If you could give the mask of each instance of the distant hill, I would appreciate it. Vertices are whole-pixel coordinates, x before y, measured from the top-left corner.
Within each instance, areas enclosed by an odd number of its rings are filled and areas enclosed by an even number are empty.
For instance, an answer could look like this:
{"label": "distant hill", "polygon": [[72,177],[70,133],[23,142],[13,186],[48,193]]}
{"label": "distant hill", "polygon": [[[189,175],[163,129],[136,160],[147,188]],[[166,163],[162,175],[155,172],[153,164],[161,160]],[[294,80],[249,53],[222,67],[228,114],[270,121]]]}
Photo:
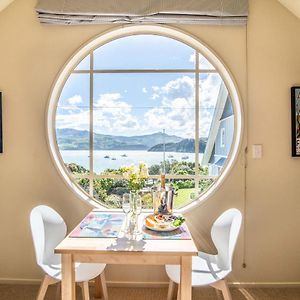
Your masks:
{"label": "distant hill", "polygon": [[[165,143],[177,143],[183,140],[182,138],[174,135],[169,135],[158,132],[151,134],[147,135],[135,136],[117,136],[94,133],[94,149],[97,150],[147,150],[158,144],[163,144],[165,139]],[[79,130],[67,128],[62,129],[57,129],[56,132],[58,145],[61,150],[89,150],[89,132],[85,130]]]}
{"label": "distant hill", "polygon": [[[194,153],[195,151],[195,140],[193,139],[184,139],[176,143],[166,143],[165,146],[166,152],[175,152],[190,153]],[[200,138],[199,145],[199,151],[200,153],[204,153],[207,141],[207,138]],[[159,144],[152,147],[147,151],[151,152],[162,152],[164,148],[164,144]]]}

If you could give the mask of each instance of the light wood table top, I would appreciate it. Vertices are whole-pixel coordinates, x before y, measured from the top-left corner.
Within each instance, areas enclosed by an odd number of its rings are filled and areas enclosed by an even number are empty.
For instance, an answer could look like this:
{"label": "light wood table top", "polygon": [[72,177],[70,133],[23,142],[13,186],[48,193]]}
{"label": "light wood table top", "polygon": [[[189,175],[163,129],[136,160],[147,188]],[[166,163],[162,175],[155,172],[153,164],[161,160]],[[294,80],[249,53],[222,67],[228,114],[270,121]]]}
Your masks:
{"label": "light wood table top", "polygon": [[[192,256],[196,256],[198,252],[193,239],[146,239],[132,240],[124,237],[112,238],[98,237],[88,238],[84,237],[76,238],[68,236],[55,248],[55,253],[62,254],[62,300],[72,300],[76,299],[75,284],[75,273],[74,266],[75,262],[90,263],[120,264],[149,265],[156,265],[177,264],[181,266],[181,281],[179,292],[180,298],[186,300],[191,300],[191,284],[192,262]],[[143,220],[142,216],[140,219]]]}
{"label": "light wood table top", "polygon": [[[95,237],[87,238],[83,237],[77,238],[67,236],[55,249],[55,253],[64,254],[62,253],[75,254],[99,254],[108,252],[112,255],[117,252],[121,252],[125,255],[131,255],[132,253],[141,252],[145,255],[153,255],[157,254],[164,255],[189,256],[198,254],[198,251],[194,243],[193,239],[163,239],[149,239],[131,240],[125,237],[117,238],[102,238],[104,237],[96,238]],[[141,221],[148,214],[144,214],[140,218]]]}

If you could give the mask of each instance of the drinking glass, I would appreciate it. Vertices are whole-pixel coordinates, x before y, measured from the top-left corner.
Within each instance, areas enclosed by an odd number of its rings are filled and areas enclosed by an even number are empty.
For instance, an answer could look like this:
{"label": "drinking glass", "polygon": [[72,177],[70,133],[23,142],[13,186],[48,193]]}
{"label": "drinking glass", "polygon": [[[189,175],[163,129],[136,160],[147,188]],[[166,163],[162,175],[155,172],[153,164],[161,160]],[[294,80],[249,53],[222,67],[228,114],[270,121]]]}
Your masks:
{"label": "drinking glass", "polygon": [[133,197],[135,197],[134,202],[133,209],[133,213],[135,216],[135,225],[134,234],[136,235],[140,234],[139,227],[139,215],[141,214],[142,210],[142,199],[140,195],[137,194]]}
{"label": "drinking glass", "polygon": [[125,193],[124,195],[123,193],[122,203],[122,207],[123,211],[125,214],[125,227],[124,232],[127,233],[128,231],[128,215],[131,210],[131,198],[129,193]]}

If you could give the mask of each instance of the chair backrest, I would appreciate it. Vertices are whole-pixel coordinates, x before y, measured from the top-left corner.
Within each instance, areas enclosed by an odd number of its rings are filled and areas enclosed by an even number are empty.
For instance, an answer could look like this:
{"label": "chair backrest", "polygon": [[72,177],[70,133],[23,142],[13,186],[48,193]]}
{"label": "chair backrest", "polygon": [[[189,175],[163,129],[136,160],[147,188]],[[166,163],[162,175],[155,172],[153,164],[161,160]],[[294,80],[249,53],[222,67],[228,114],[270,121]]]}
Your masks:
{"label": "chair backrest", "polygon": [[56,264],[60,262],[60,256],[55,254],[54,255],[54,250],[57,245],[63,240],[66,234],[67,230],[66,224],[61,216],[53,209],[45,205],[41,205],[36,207],[31,211],[30,218],[30,222],[37,263],[37,264],[41,266],[46,265]]}
{"label": "chair backrest", "polygon": [[211,232],[212,239],[218,251],[218,253],[216,257],[216,261],[219,267],[224,270],[232,270],[232,258],[235,247],[239,233],[241,225],[242,220],[242,216],[241,212],[237,209],[231,208],[222,213],[217,219],[214,223],[212,227]]}

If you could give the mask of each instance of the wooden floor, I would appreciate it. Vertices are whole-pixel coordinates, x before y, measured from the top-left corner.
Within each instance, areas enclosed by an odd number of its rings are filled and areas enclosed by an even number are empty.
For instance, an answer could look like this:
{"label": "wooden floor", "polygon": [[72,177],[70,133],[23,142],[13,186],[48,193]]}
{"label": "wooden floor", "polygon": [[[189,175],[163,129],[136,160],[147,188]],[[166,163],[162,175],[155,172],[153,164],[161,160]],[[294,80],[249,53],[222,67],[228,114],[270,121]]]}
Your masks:
{"label": "wooden floor", "polygon": [[[300,288],[248,288],[244,289],[232,288],[231,291],[233,300],[300,300]],[[165,300],[167,295],[167,289],[163,288],[108,288],[109,300]],[[34,300],[39,287],[35,285],[0,285],[0,300]],[[198,288],[193,290],[193,300],[223,300],[222,296],[218,295],[214,289],[210,288]],[[45,300],[54,300],[56,289],[54,286],[49,288]],[[77,299],[81,300],[80,288],[77,291]],[[93,287],[90,291],[91,299],[93,299]]]}

